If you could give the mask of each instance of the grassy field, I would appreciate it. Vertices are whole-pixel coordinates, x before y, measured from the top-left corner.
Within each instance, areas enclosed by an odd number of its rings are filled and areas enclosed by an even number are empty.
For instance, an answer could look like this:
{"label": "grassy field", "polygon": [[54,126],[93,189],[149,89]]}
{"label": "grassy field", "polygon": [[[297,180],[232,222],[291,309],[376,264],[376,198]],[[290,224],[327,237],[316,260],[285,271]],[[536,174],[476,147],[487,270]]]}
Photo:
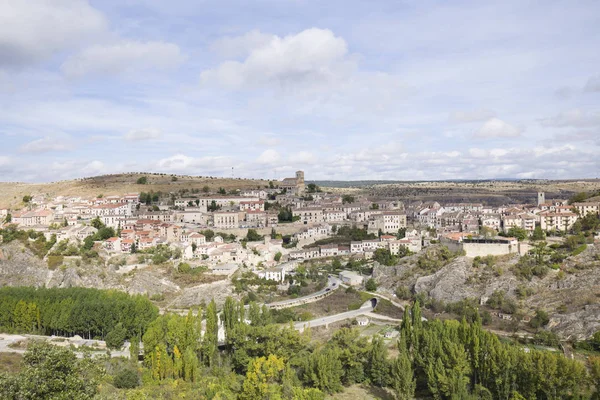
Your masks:
{"label": "grassy field", "polygon": [[[314,302],[291,308],[295,313],[299,314],[306,312],[311,314],[316,318],[324,316],[337,314],[351,310],[356,310],[373,296],[366,293],[357,291],[350,291],[340,288],[331,295],[321,300]],[[395,307],[390,301],[381,300],[376,310],[377,314],[388,316],[394,318],[401,318],[402,312],[399,308]]]}

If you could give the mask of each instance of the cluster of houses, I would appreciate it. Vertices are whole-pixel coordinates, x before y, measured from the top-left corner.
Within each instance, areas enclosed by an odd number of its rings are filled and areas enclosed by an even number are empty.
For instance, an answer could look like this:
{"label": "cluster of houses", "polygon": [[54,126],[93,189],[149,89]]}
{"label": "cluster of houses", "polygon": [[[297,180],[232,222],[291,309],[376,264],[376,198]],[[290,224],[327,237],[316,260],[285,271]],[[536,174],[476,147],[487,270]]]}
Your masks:
{"label": "cluster of houses", "polygon": [[[470,254],[522,253],[528,250],[510,238],[498,238],[496,242],[473,240],[483,228],[506,232],[515,226],[531,233],[538,225],[544,230],[569,230],[581,216],[600,213],[600,202],[586,202],[569,205],[563,200],[546,201],[543,193],[538,194],[537,204],[517,204],[495,207],[474,203],[413,202],[406,205],[397,199],[372,199],[362,196],[352,197],[306,190],[303,171],[297,171],[295,178],[286,178],[275,187],[243,191],[237,195],[211,195],[177,198],[148,205],[140,203],[140,194],[134,193],[117,196],[102,196],[90,199],[61,196],[51,199],[35,195],[23,210],[0,209],[0,221],[11,214],[13,224],[43,232],[46,236],[56,235],[58,240],[69,239],[82,240],[97,232],[90,224],[95,217],[119,233],[118,237],[109,238],[101,245],[110,254],[130,253],[134,247],[143,250],[163,244],[180,248],[184,259],[191,260],[197,259],[212,265],[255,265],[275,266],[274,256],[278,253],[286,260],[301,260],[326,257],[359,255],[369,259],[377,249],[386,249],[395,254],[404,248],[417,253],[433,239],[444,241],[450,247],[459,245]],[[277,213],[280,207],[290,210],[294,222],[286,221],[288,226],[296,230],[291,239],[299,244],[294,250],[284,248],[282,240],[271,239],[268,235],[264,241],[246,243],[224,241],[222,236],[217,235],[208,240],[202,232],[209,228],[224,232],[235,230],[239,237],[245,234],[239,229],[276,227],[281,224]],[[352,226],[362,228],[376,235],[377,239],[356,241],[343,245],[335,244],[312,246],[313,242],[333,235],[342,226]],[[273,276],[282,277],[285,271],[275,271]],[[422,230],[407,229],[409,224]]]}
{"label": "cluster of houses", "polygon": [[528,204],[519,204],[496,207],[487,206],[477,203],[465,203],[441,205],[437,202],[415,202],[407,206],[407,212],[409,220],[436,230],[441,234],[455,232],[479,233],[481,227],[486,227],[497,231],[508,232],[512,227],[520,228],[532,233],[537,226],[546,231],[569,231],[578,219],[590,213],[598,214],[600,210],[600,202],[592,202],[568,204],[567,200],[556,200],[546,201],[544,193],[540,192],[538,196],[538,201],[536,205]]}
{"label": "cluster of houses", "polygon": [[306,248],[293,251],[289,253],[289,259],[309,259],[340,256],[354,256],[359,255],[367,259],[372,258],[377,249],[384,249],[388,250],[393,254],[398,254],[403,247],[412,252],[418,252],[422,249],[423,241],[422,235],[427,233],[421,233],[416,230],[406,231],[405,238],[399,239],[393,235],[382,235],[376,239],[357,241],[351,241],[350,245],[330,244]]}

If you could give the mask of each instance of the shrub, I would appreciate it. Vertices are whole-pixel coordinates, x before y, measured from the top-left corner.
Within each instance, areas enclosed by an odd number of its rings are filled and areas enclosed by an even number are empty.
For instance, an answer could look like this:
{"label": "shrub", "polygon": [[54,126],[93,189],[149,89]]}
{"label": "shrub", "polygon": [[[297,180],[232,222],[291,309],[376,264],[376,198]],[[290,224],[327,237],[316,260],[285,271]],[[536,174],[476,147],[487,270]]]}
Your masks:
{"label": "shrub", "polygon": [[180,263],[178,267],[178,271],[181,273],[190,273],[191,269],[191,266],[187,263]]}
{"label": "shrub", "polygon": [[147,184],[148,180],[146,176],[144,176],[139,178],[138,178],[136,182],[136,184],[140,184],[143,185]]}
{"label": "shrub", "polygon": [[413,296],[411,291],[408,287],[404,286],[399,286],[398,288],[397,286],[395,293],[398,299],[406,300],[410,300]]}
{"label": "shrub", "polygon": [[548,324],[549,320],[548,314],[545,311],[537,309],[535,317],[530,320],[529,324],[531,327],[536,329],[544,326]]}
{"label": "shrub", "polygon": [[139,378],[138,373],[134,370],[130,368],[124,368],[119,370],[114,377],[114,386],[121,389],[130,389],[135,388],[139,386]]}
{"label": "shrub", "polygon": [[377,290],[377,285],[376,281],[372,278],[368,279],[370,280],[367,280],[365,287],[367,291],[368,291],[372,292]]}

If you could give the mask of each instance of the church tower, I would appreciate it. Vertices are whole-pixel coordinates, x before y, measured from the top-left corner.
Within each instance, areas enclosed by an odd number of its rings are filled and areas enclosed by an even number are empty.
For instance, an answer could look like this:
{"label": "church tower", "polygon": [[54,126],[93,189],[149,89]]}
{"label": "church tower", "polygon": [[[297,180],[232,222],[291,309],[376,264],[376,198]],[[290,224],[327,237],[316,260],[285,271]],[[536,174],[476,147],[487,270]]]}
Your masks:
{"label": "church tower", "polygon": [[545,193],[543,192],[538,192],[537,195],[537,205],[539,206],[545,203]]}
{"label": "church tower", "polygon": [[302,171],[297,171],[296,174],[296,191],[297,193],[301,193],[305,191],[304,172]]}

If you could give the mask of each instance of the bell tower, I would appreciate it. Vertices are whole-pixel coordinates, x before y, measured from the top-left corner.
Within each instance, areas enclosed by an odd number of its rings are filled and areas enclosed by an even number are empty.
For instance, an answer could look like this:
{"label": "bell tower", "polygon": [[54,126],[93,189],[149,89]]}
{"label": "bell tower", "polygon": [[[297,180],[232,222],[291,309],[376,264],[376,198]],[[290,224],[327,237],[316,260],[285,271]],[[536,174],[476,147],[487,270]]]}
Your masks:
{"label": "bell tower", "polygon": [[537,205],[539,206],[545,203],[545,193],[543,192],[538,192],[537,195]]}
{"label": "bell tower", "polygon": [[300,193],[305,191],[304,171],[297,171],[296,174],[296,190],[299,194]]}

